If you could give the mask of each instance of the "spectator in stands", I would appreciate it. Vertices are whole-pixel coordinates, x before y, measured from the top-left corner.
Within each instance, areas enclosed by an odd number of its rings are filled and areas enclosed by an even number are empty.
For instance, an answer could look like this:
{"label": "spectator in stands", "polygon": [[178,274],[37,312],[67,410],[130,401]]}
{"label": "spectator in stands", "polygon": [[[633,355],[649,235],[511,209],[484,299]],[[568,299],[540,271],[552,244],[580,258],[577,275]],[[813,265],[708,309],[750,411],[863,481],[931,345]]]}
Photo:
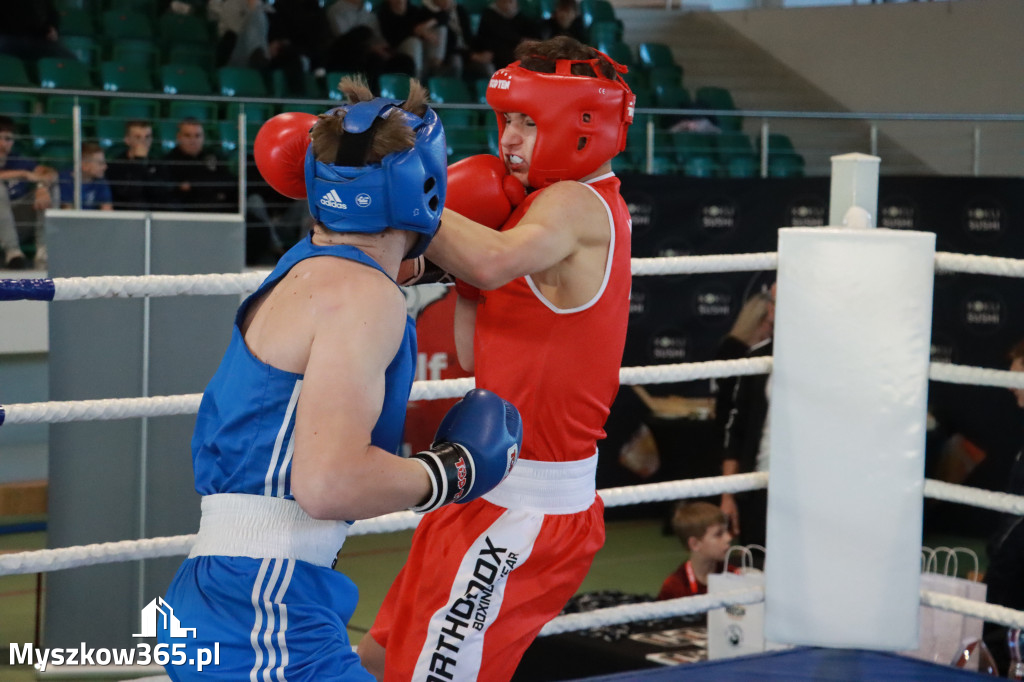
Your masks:
{"label": "spectator in stands", "polygon": [[732,536],[728,529],[729,519],[719,508],[706,502],[685,502],[677,505],[672,518],[672,530],[689,554],[689,558],[665,579],[657,596],[658,601],[708,593],[707,580],[710,573],[722,571],[727,553],[732,541]]}
{"label": "spectator in stands", "polygon": [[472,64],[474,73],[467,73],[467,78],[472,79],[489,77],[496,69],[509,65],[514,59],[514,50],[523,39],[538,38],[542,35],[539,23],[528,17],[520,11],[518,0],[496,0],[482,12],[480,24],[474,42],[474,50],[480,53],[490,53],[490,60],[485,64],[481,62]]}
{"label": "spectator in stands", "polygon": [[59,207],[59,196],[58,175],[56,170],[12,153],[16,137],[16,124],[10,117],[0,115],[0,247],[3,251],[3,266],[9,269],[24,269],[28,264],[19,233],[19,223],[15,217],[16,213],[31,213],[31,219],[20,223],[23,228],[30,223],[34,229],[35,249],[35,266],[40,269],[46,268],[46,250],[43,218],[45,209]]}
{"label": "spectator in stands", "polygon": [[28,61],[33,61],[47,57],[59,57],[69,59],[77,59],[76,55],[60,43],[58,30],[59,22],[59,14],[52,0],[35,0],[31,2],[5,2],[2,9],[3,21],[0,21],[0,53],[12,55]]}
{"label": "spectator in stands", "polygon": [[577,0],[558,0],[551,17],[543,22],[541,26],[542,37],[546,39],[561,35],[566,35],[574,38],[584,43],[588,43],[588,37],[579,8]]}
{"label": "spectator in stands", "polygon": [[414,64],[414,75],[423,82],[440,67],[444,52],[444,38],[446,31],[439,30],[438,20],[424,8],[410,4],[407,0],[383,0],[375,9],[382,34],[393,51],[410,56]]}
{"label": "spectator in stands", "polygon": [[179,121],[176,134],[176,145],[163,159],[170,184],[170,198],[177,210],[215,212],[228,212],[237,211],[237,180],[227,169],[217,154],[205,147],[205,133],[202,123],[197,119],[189,117]]}
{"label": "spectator in stands", "polygon": [[[81,209],[88,210],[113,210],[112,196],[109,184],[104,178],[107,168],[104,150],[99,144],[92,142],[86,142],[81,145]],[[71,170],[60,174],[60,192],[62,208],[74,208],[74,180]]]}
{"label": "spectator in stands", "polygon": [[[217,154],[205,146],[205,131],[200,120],[189,117],[179,122],[176,134],[176,145],[163,159],[170,184],[170,197],[174,210],[205,212],[238,212],[238,180],[227,168]],[[246,263],[252,265],[273,263],[285,250],[275,231],[275,226],[262,195],[251,191],[246,197]]]}
{"label": "spectator in stands", "polygon": [[[735,378],[732,390],[719,397],[718,405],[724,412],[722,470],[723,476],[769,470],[768,410],[769,377],[765,375],[754,375]],[[765,546],[767,492],[763,489],[736,494],[724,493],[721,499],[721,507],[730,520],[730,531],[739,538],[740,544]],[[747,321],[752,333],[731,335],[723,343],[717,359],[771,356],[773,348],[771,335],[773,331],[775,290],[773,284],[765,306],[758,306],[756,296],[753,310],[763,308],[764,313]],[[760,569],[761,556],[755,553],[755,562]],[[741,344],[748,344],[746,352],[741,355]]]}
{"label": "spectator in stands", "polygon": [[271,5],[263,0],[209,0],[208,15],[217,21],[218,39],[216,50],[217,65],[254,68],[265,72],[280,69],[284,72],[288,90],[294,95],[305,96],[304,66],[298,53],[285,36],[272,27],[267,15],[274,11]]}
{"label": "spectator in stands", "polygon": [[276,0],[273,5],[275,11],[270,16],[270,25],[269,34],[280,36],[287,41],[302,61],[304,70],[312,72],[318,77],[323,77],[323,49],[332,40],[322,0]]}
{"label": "spectator in stands", "polygon": [[[361,73],[365,75],[372,90],[379,91],[379,76],[383,73],[404,73],[411,76],[415,73],[415,63],[410,56],[393,51],[382,35],[377,15],[365,9],[363,0],[336,0],[327,10],[327,19],[332,38],[325,51],[324,64],[327,71]],[[329,87],[335,88],[337,83],[328,83]]]}
{"label": "spectator in stands", "polygon": [[[997,531],[989,541],[987,549],[989,558],[985,579],[987,586],[986,602],[1024,611],[1024,515],[1004,514]],[[1017,438],[1021,448],[1015,457],[1005,492],[1016,495],[1024,495],[1024,389],[1011,389],[1018,408]],[[984,639],[1000,670],[1007,671],[1011,657],[1011,650],[1008,646],[1008,629],[1004,626],[986,622],[984,630]],[[1010,370],[1024,373],[1024,338],[1009,351]],[[1021,653],[1017,642],[1017,656]]]}
{"label": "spectator in stands", "polygon": [[152,124],[148,121],[140,120],[130,120],[125,125],[125,150],[108,162],[107,179],[110,185],[115,208],[125,210],[165,210],[169,204],[169,183],[164,166],[150,157],[153,140]]}
{"label": "spectator in stands", "polygon": [[469,47],[472,37],[472,31],[468,11],[455,0],[423,0],[422,6],[437,22],[439,33],[444,41],[440,66],[435,75],[462,77],[464,64],[467,59],[473,59],[474,55],[470,52]]}

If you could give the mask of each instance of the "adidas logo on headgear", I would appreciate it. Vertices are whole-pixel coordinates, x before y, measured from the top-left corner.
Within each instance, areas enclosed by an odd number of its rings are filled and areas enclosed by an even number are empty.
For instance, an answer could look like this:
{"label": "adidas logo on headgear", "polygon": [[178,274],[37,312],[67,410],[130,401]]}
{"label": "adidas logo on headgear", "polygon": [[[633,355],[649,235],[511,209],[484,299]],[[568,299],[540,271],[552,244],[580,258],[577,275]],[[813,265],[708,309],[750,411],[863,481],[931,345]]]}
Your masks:
{"label": "adidas logo on headgear", "polygon": [[332,189],[321,198],[320,203],[326,206],[339,209],[347,210],[347,204],[343,203],[340,197],[334,189]]}

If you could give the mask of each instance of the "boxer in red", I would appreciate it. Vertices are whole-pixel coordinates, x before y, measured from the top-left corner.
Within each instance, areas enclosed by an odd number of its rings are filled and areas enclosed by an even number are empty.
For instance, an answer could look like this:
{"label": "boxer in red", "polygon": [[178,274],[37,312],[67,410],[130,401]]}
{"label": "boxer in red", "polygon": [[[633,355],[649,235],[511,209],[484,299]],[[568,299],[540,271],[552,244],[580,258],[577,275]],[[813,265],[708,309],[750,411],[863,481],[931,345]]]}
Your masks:
{"label": "boxer in red", "polygon": [[519,461],[510,477],[483,498],[426,514],[415,533],[409,560],[391,588],[359,652],[367,669],[383,680],[508,680],[534,637],[577,590],[604,539],[603,504],[595,492],[596,446],[616,393],[627,325],[630,284],[630,217],[611,166],[611,157],[623,150],[636,99],[620,76],[626,70],[603,54],[568,37],[523,43],[517,51],[518,61],[493,74],[486,97],[497,116],[502,158],[476,156],[449,167],[449,195],[441,226],[426,257],[457,278],[456,339],[460,363],[475,374],[477,386],[498,392],[520,408],[525,436]]}

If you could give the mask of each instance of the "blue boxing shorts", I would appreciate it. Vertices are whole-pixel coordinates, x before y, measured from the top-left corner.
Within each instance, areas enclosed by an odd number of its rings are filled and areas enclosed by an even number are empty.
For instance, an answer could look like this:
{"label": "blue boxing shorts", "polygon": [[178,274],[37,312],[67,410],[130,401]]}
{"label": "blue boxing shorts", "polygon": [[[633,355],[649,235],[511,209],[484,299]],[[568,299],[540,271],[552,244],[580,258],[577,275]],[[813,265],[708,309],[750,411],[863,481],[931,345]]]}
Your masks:
{"label": "blue boxing shorts", "polygon": [[173,619],[166,616],[157,638],[171,658],[165,669],[175,682],[198,680],[222,680],[226,682],[262,681],[373,682],[374,678],[362,667],[348,639],[346,627],[358,600],[358,589],[350,579],[331,568],[293,559],[205,555],[188,558],[178,570],[167,593],[164,606],[173,609]]}

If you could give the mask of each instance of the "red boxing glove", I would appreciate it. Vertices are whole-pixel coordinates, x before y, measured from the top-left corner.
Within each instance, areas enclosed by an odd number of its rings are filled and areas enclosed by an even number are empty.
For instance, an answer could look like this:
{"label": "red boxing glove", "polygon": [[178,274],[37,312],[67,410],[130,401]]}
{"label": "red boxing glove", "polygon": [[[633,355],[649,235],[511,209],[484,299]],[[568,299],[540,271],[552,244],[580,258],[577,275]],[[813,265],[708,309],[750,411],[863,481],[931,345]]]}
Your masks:
{"label": "red boxing glove", "polygon": [[481,293],[479,289],[459,279],[455,279],[454,285],[456,291],[459,296],[468,300],[475,301],[479,299]]}
{"label": "red boxing glove", "polygon": [[319,118],[315,115],[301,112],[286,112],[268,119],[261,127],[254,140],[254,156],[257,167],[262,176],[272,188],[281,194],[293,199],[306,199],[306,191],[304,165],[307,149],[310,143],[309,131]]}
{"label": "red boxing glove", "polygon": [[448,167],[448,183],[445,207],[474,221],[495,229],[500,228],[519,204],[525,199],[526,190],[518,179],[510,175],[501,159],[488,153],[466,157]]}

